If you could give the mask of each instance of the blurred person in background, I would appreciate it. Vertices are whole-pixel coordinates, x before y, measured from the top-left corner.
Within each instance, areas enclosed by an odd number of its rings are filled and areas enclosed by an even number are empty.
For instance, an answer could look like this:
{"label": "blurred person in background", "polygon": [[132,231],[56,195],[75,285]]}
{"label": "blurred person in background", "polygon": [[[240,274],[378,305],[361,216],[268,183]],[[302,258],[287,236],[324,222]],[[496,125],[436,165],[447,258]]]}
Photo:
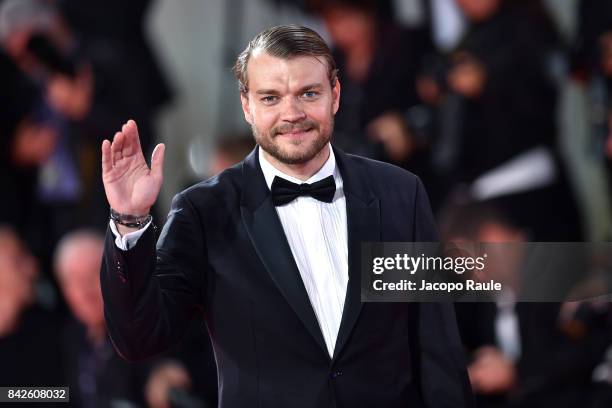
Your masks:
{"label": "blurred person in background", "polygon": [[343,104],[335,118],[334,143],[347,152],[393,163],[421,174],[419,147],[410,130],[406,118],[406,111],[418,102],[415,85],[417,73],[421,60],[433,47],[429,32],[426,28],[405,28],[394,22],[389,14],[390,3],[365,0],[345,0],[323,1],[312,0],[308,2],[310,9],[322,18],[333,44],[333,53],[343,85]]}
{"label": "blurred person in background", "polygon": [[[204,170],[209,177],[219,173],[226,169],[235,165],[244,159],[255,147],[255,143],[251,135],[243,132],[234,133],[230,132],[219,135],[215,142],[215,144],[209,159],[206,161],[209,163]],[[187,176],[180,184],[186,188],[198,182],[199,178],[192,175]]]}
{"label": "blurred person in background", "polygon": [[[148,152],[155,137],[152,122],[157,109],[170,98],[169,88],[143,32],[143,22],[151,1],[120,2],[88,2],[86,6],[77,1],[3,0],[0,4],[0,35],[5,51],[38,88],[40,95],[34,109],[38,120],[52,126],[58,135],[58,140],[51,156],[41,168],[38,183],[38,197],[43,205],[39,222],[47,234],[45,242],[55,243],[64,233],[78,225],[89,225],[104,230],[98,221],[109,209],[100,203],[103,193],[100,177],[98,145],[101,137],[119,126],[127,113],[139,119],[143,127],[143,146]],[[49,259],[52,246],[45,248]],[[117,93],[123,93],[124,97],[117,99]]]}
{"label": "blurred person in background", "polygon": [[62,374],[62,361],[60,357],[60,342],[58,334],[58,322],[55,315],[37,304],[35,289],[35,282],[38,276],[38,266],[36,260],[15,232],[6,226],[0,226],[0,386],[65,386]]}
{"label": "blurred person in background", "polygon": [[75,37],[75,45],[79,54],[90,63],[94,80],[92,107],[87,116],[73,124],[73,132],[80,138],[90,141],[87,145],[85,151],[89,160],[85,169],[87,191],[83,197],[87,200],[83,204],[87,223],[103,231],[105,227],[100,221],[108,214],[108,207],[104,203],[104,193],[101,181],[100,156],[99,145],[105,135],[111,134],[122,125],[125,117],[131,117],[137,120],[142,130],[142,146],[145,154],[151,154],[156,138],[154,120],[160,109],[172,99],[172,90],[145,32],[145,20],[155,0],[134,0],[130,1],[114,0],[97,0],[84,2],[79,0],[63,0],[58,3],[63,19]]}
{"label": "blurred person in background", "polygon": [[144,390],[145,400],[150,408],[208,408],[216,407],[218,402],[217,393],[218,384],[217,379],[217,368],[211,342],[202,319],[198,318],[193,320],[181,342],[171,350],[155,360],[151,363]]}
{"label": "blurred person in background", "polygon": [[95,101],[107,110],[112,108],[112,118],[109,112],[101,112],[97,118],[91,118],[90,125],[96,125],[88,131],[95,131],[99,140],[107,128],[116,129],[128,115],[138,121],[143,133],[142,146],[145,154],[150,155],[155,141],[155,133],[153,129],[153,121],[158,110],[171,99],[172,94],[170,86],[155,55],[145,32],[145,19],[155,0],[134,0],[129,2],[118,0],[97,0],[85,2],[77,0],[62,0],[58,5],[66,24],[78,40],[78,51],[89,60],[96,77],[100,78],[95,89]]}
{"label": "blurred person in background", "polygon": [[65,322],[62,334],[63,355],[67,384],[70,388],[70,406],[81,407],[111,407],[120,405],[127,407],[139,405],[142,400],[142,380],[137,366],[130,365],[117,356],[108,337],[104,321],[103,304],[99,276],[104,239],[96,232],[88,230],[78,230],[68,234],[62,238],[57,247],[54,259],[55,272],[63,294],[68,304],[72,316]]}
{"label": "blurred person in background", "polygon": [[[53,143],[47,143],[48,153],[40,157],[35,165],[29,165],[29,184],[30,193],[28,197],[19,197],[28,229],[24,235],[39,258],[43,272],[51,274],[51,260],[54,246],[61,236],[77,224],[79,204],[83,194],[79,163],[79,149],[81,140],[75,139],[69,130],[71,121],[83,119],[91,110],[93,80],[89,64],[78,56],[74,49],[74,39],[62,19],[53,2],[34,0],[5,0],[0,3],[0,39],[3,50],[19,74],[32,87],[32,95],[27,111],[23,112],[24,121],[53,135]],[[44,137],[38,131],[37,142],[42,143]],[[11,172],[18,175],[20,170],[12,167]],[[0,81],[8,82],[11,78],[3,77]],[[13,94],[16,101],[24,97]]]}
{"label": "blurred person in background", "polygon": [[96,230],[75,230],[63,237],[57,247],[54,260],[55,273],[72,315],[64,324],[62,342],[66,378],[71,389],[71,404],[76,407],[138,406],[145,402],[152,408],[185,407],[204,407],[216,405],[216,367],[209,340],[204,330],[202,321],[195,322],[183,341],[171,351],[147,364],[130,364],[119,357],[114,351],[106,330],[99,276],[104,240]]}
{"label": "blurred person in background", "polygon": [[0,49],[0,116],[0,186],[3,192],[3,198],[0,202],[0,223],[9,225],[32,245],[37,227],[33,215],[36,210],[37,197],[36,190],[39,170],[50,157],[55,149],[57,141],[57,132],[47,124],[36,121],[32,114],[37,99],[39,95],[35,86],[20,70],[12,59]]}
{"label": "blurred person in background", "polygon": [[[182,395],[177,398],[177,390],[191,389],[192,385],[191,379],[186,369],[182,363],[174,360],[166,360],[156,365],[147,381],[144,391],[145,395],[145,399],[149,408],[164,408],[177,407],[176,399],[179,398],[179,405]],[[201,408],[202,405],[200,401],[194,402],[191,404],[197,404],[196,407]]]}
{"label": "blurred person in background", "polygon": [[478,201],[492,200],[529,233],[529,240],[581,240],[582,229],[576,206],[558,153],[556,119],[558,69],[560,44],[556,29],[541,2],[494,0],[456,0],[469,23],[466,34],[456,49],[436,64],[430,64],[433,68],[418,88],[423,99],[437,107],[438,124],[435,144],[432,149],[432,161],[437,173],[444,181],[447,194],[461,185]]}
{"label": "blurred person in background", "polygon": [[255,142],[250,134],[241,134],[237,135],[232,135],[222,136],[216,145],[212,160],[210,172],[210,176],[217,174],[230,167],[240,162],[252,151],[255,146]]}
{"label": "blurred person in background", "polygon": [[589,121],[591,137],[591,155],[597,162],[606,162],[608,173],[608,194],[612,194],[612,4],[605,0],[582,0],[577,3],[578,27],[578,33],[574,45],[572,59],[572,70],[573,78],[584,84],[587,92],[589,107]]}
{"label": "blurred person in background", "polygon": [[[460,332],[468,358],[468,371],[472,387],[476,395],[478,407],[489,408],[513,407],[518,408],[541,407],[585,407],[594,397],[593,371],[602,358],[612,336],[610,321],[610,305],[587,302],[551,303],[520,302],[520,292],[505,289],[493,302],[470,303],[460,302],[455,304]],[[494,259],[491,255],[487,262],[487,267],[497,268],[493,275],[503,274],[507,282],[512,281],[515,288],[520,288],[525,259],[519,247],[511,245],[526,242],[528,233],[490,203],[473,203],[451,204],[443,211],[441,225],[442,236],[449,242],[475,242],[508,244],[503,247],[499,246],[501,258],[499,264],[491,263]],[[511,268],[499,273],[500,268],[507,268],[509,263]],[[489,255],[495,248],[490,246]]]}

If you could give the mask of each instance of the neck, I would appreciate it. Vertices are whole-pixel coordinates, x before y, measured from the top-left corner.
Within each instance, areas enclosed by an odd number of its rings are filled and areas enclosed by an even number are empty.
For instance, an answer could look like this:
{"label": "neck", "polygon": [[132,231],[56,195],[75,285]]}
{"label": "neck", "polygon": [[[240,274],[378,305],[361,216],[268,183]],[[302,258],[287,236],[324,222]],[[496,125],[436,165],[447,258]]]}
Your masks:
{"label": "neck", "polygon": [[303,181],[306,181],[320,170],[328,159],[330,154],[330,146],[328,142],[324,147],[317,155],[307,162],[299,164],[287,164],[279,161],[262,149],[263,155],[266,160],[279,171]]}

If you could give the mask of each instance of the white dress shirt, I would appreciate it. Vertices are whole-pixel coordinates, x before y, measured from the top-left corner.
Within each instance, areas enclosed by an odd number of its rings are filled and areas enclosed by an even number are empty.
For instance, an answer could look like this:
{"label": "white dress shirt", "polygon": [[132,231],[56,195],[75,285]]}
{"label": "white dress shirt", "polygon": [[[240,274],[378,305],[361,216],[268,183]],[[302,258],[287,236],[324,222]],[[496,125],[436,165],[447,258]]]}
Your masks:
{"label": "white dress shirt", "polygon": [[[322,202],[309,196],[301,196],[286,205],[276,207],[284,231],[323,335],[330,357],[333,353],[343,312],[348,280],[348,257],[346,203],[342,179],[336,165],[335,157],[330,145],[330,156],[322,168],[304,183],[312,184],[333,174],[337,190],[331,203]],[[275,169],[265,158],[261,149],[259,149],[259,161],[269,189],[276,175],[299,185],[304,182]]]}
{"label": "white dress shirt", "polygon": [[[321,169],[305,182],[310,184],[334,175],[336,190],[332,203],[322,202],[308,196],[301,196],[286,205],[276,207],[277,212],[310,301],[316,316],[330,356],[332,357],[342,317],[348,282],[348,249],[346,205],[342,178],[337,168],[334,153],[329,146],[330,156]],[[259,162],[269,189],[275,176],[300,184],[304,182],[278,170],[263,157],[262,149],[259,149]],[[115,245],[123,250],[133,247],[138,239],[150,224],[139,230],[121,237],[111,220],[110,227],[115,236]]]}

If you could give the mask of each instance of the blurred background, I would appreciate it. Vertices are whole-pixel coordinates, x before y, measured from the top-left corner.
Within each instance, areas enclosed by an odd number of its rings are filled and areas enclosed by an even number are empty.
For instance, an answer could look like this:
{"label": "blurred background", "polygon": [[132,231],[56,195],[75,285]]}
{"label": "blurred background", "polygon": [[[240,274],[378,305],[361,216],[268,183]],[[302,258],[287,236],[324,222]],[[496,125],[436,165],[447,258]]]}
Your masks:
{"label": "blurred background", "polygon": [[[117,357],[105,332],[97,273],[109,211],[101,182],[100,145],[130,119],[136,120],[147,159],[156,143],[166,142],[165,182],[154,216],[161,227],[173,194],[242,160],[255,146],[240,108],[238,88],[230,70],[237,56],[255,34],[272,25],[292,23],[313,27],[330,43],[340,70],[342,93],[333,142],[345,151],[396,164],[422,177],[444,238],[496,242],[537,241],[610,241],[612,237],[612,3],[608,0],[185,0],[88,0],[0,0],[0,373],[0,385],[71,385],[71,405],[87,407],[203,407],[216,405],[216,367],[203,322],[197,320],[181,345],[152,361],[130,365]],[[553,304],[517,304],[508,297],[491,303],[458,305],[457,310],[472,383],[480,407],[607,407],[612,405],[612,327],[608,301]]]}

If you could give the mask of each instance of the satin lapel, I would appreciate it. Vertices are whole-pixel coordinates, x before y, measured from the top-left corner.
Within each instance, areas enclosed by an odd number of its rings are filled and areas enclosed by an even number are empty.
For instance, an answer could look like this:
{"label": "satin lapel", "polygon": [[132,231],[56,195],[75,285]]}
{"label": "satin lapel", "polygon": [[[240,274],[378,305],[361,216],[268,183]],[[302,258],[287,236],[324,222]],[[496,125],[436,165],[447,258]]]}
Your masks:
{"label": "satin lapel", "polygon": [[359,168],[352,162],[350,157],[338,149],[334,149],[335,155],[343,180],[346,199],[348,238],[348,265],[349,279],[341,323],[334,351],[333,361],[335,360],[347,342],[357,321],[363,305],[361,301],[361,275],[360,254],[362,242],[377,242],[381,240],[380,223],[380,203],[367,184],[368,175],[361,172]]}
{"label": "satin lapel", "polygon": [[286,237],[276,210],[272,202],[270,194],[260,167],[256,148],[243,162],[243,194],[241,202],[241,216],[250,239],[265,267],[276,285],[286,300],[326,355],[328,352],[320,328]]}

